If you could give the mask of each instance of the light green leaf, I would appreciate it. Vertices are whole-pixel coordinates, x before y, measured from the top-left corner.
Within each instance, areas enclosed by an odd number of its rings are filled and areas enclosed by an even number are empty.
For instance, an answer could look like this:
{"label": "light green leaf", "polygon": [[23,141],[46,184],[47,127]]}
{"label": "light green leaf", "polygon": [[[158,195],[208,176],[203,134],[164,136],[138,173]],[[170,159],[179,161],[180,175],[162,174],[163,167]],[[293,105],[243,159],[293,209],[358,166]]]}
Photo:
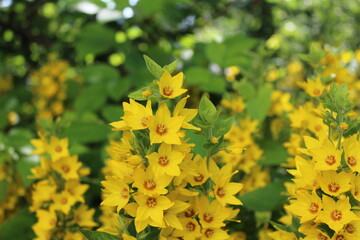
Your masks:
{"label": "light green leaf", "polygon": [[35,162],[28,157],[23,157],[21,158],[20,158],[16,165],[17,169],[18,172],[23,182],[25,188],[26,188],[35,180],[33,179],[28,177],[32,175],[30,169],[38,165],[37,162]]}
{"label": "light green leaf", "polygon": [[171,73],[175,70],[178,64],[178,60],[176,58],[176,60],[169,64],[164,66],[163,69],[164,69],[170,72]]}
{"label": "light green leaf", "polygon": [[164,71],[162,67],[149,57],[147,55],[143,55],[144,59],[145,59],[146,65],[148,69],[156,79],[160,79]]}
{"label": "light green leaf", "polygon": [[75,105],[76,109],[80,112],[91,111],[95,111],[102,107],[106,101],[106,91],[103,85],[99,84],[96,85],[92,86],[91,86],[83,90],[77,99],[76,98]]}
{"label": "light green leaf", "polygon": [[289,156],[285,149],[280,143],[274,141],[268,140],[266,140],[259,144],[264,151],[263,159],[259,160],[258,163],[265,166],[269,166],[273,165],[278,166],[283,163],[286,163],[286,161]]}
{"label": "light green leaf", "polygon": [[63,135],[66,136],[72,141],[80,143],[91,143],[104,141],[107,139],[107,135],[110,131],[109,127],[103,124],[88,122],[77,122],[79,123],[74,123],[67,129]]}
{"label": "light green leaf", "polygon": [[218,113],[216,108],[212,102],[205,96],[203,96],[200,101],[199,108],[199,114],[200,118],[210,124],[214,124],[218,117]]}
{"label": "light green leaf", "polygon": [[265,118],[266,117],[271,105],[271,98],[272,88],[267,86],[263,86],[254,97],[247,100],[246,103],[246,109],[252,119],[257,119],[261,123]]}

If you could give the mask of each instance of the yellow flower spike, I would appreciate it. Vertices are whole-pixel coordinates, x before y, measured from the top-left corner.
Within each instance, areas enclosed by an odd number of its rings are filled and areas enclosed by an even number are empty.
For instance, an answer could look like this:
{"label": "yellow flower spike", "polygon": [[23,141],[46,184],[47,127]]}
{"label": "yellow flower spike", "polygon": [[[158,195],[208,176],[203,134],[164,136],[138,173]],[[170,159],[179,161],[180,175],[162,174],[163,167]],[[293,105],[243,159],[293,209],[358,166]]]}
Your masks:
{"label": "yellow flower spike", "polygon": [[48,152],[51,156],[51,159],[55,162],[59,160],[61,158],[65,158],[69,156],[68,145],[68,138],[60,139],[54,136],[51,136],[49,145],[48,146]]}
{"label": "yellow flower spike", "polygon": [[351,186],[350,183],[352,175],[349,173],[345,172],[341,172],[337,173],[336,171],[324,171],[319,175],[318,180],[320,186],[323,191],[328,194],[332,196],[337,196],[350,190]]}
{"label": "yellow flower spike", "polygon": [[85,184],[81,184],[79,180],[70,180],[65,182],[65,191],[69,192],[69,194],[73,196],[76,200],[83,203],[85,202],[83,194],[88,190],[89,186],[90,185]]}
{"label": "yellow flower spike", "polygon": [[315,81],[308,79],[307,82],[302,84],[302,88],[304,89],[306,93],[312,97],[318,97],[321,95],[325,88],[325,85],[322,83],[320,78],[316,78],[316,81]]}
{"label": "yellow flower spike", "polygon": [[152,166],[153,171],[156,176],[160,176],[166,174],[170,176],[179,176],[180,174],[180,169],[178,165],[181,163],[185,156],[185,154],[178,151],[174,151],[172,145],[166,144],[167,143],[162,143],[159,148],[158,152],[154,152],[146,156],[146,158],[148,158],[151,168]]}
{"label": "yellow flower spike", "polygon": [[149,124],[150,138],[151,144],[164,142],[168,144],[175,144],[179,145],[181,142],[178,132],[183,123],[185,117],[181,116],[171,117],[171,114],[166,104],[167,103],[162,103],[155,115],[153,119],[152,118]]}
{"label": "yellow flower spike", "polygon": [[117,208],[117,212],[119,212],[128,202],[130,198],[130,190],[129,186],[121,181],[118,181],[112,180],[110,181],[102,181],[101,184],[106,188],[103,190],[107,193],[104,198],[104,199],[101,203],[101,205],[108,206],[116,206]]}
{"label": "yellow flower spike", "polygon": [[160,81],[158,82],[159,90],[161,94],[163,97],[172,99],[186,92],[188,90],[182,88],[183,80],[184,77],[182,72],[179,73],[173,77],[171,75],[167,70],[164,70],[164,72],[160,78]]}
{"label": "yellow flower spike", "polygon": [[38,219],[39,219],[37,224],[41,229],[48,230],[54,229],[56,226],[57,220],[57,216],[55,211],[49,211],[41,209],[36,211],[36,215]]}
{"label": "yellow flower spike", "polygon": [[326,224],[333,230],[337,233],[341,230],[342,230],[344,226],[354,220],[356,220],[359,218],[352,212],[351,211],[351,206],[349,202],[349,198],[347,197],[344,199],[337,201],[337,202],[333,199],[325,195],[322,196],[323,206],[323,211],[321,211],[316,219],[318,221],[322,222]]}
{"label": "yellow flower spike", "polygon": [[68,230],[67,230],[65,234],[65,236],[63,240],[82,240],[84,239],[83,235],[79,232],[72,232]]}
{"label": "yellow flower spike", "polygon": [[43,154],[47,152],[48,150],[48,144],[45,137],[42,132],[38,131],[38,133],[39,139],[34,139],[30,140],[30,142],[35,148],[31,154]]}
{"label": "yellow flower spike", "polygon": [[156,195],[152,196],[148,196],[143,194],[139,194],[134,196],[136,201],[139,205],[136,215],[135,222],[136,231],[139,232],[143,230],[148,224],[153,226],[160,227],[165,227],[163,223],[164,217],[164,211],[168,209],[174,205],[167,197],[163,196]]}

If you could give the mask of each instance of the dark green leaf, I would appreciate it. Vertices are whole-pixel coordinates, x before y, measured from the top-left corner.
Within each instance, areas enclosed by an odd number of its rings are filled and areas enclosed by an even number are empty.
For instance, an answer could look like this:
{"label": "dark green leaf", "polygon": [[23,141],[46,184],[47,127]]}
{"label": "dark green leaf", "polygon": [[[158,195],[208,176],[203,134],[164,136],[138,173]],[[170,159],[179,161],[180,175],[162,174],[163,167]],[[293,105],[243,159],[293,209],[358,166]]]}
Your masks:
{"label": "dark green leaf", "polygon": [[266,116],[270,108],[271,102],[271,98],[272,88],[267,86],[262,86],[256,96],[246,101],[246,109],[252,119],[256,119],[260,122],[262,122]]}
{"label": "dark green leaf", "polygon": [[33,239],[35,236],[31,228],[35,223],[36,219],[34,215],[28,211],[27,207],[24,207],[9,219],[0,225],[0,239],[7,239],[22,240]]}
{"label": "dark green leaf", "polygon": [[274,141],[268,140],[266,140],[260,144],[261,147],[264,151],[263,159],[259,160],[258,163],[262,165],[267,166],[273,165],[278,166],[283,163],[286,163],[287,159],[289,156],[285,149],[280,143]]}
{"label": "dark green leaf", "polygon": [[105,141],[107,139],[107,135],[110,131],[109,127],[103,124],[94,123],[90,122],[77,122],[79,123],[74,123],[67,129],[63,135],[66,136],[72,141],[80,143],[89,143]]}
{"label": "dark green leaf", "polygon": [[76,109],[80,112],[91,111],[95,111],[102,107],[106,101],[106,92],[104,86],[100,84],[92,86],[91,86],[83,90],[77,99],[76,98],[75,105]]}
{"label": "dark green leaf", "polygon": [[30,170],[32,168],[39,164],[38,163],[33,161],[31,158],[27,157],[24,157],[20,158],[16,165],[17,169],[18,172],[23,182],[25,188],[26,188],[35,180],[33,179],[28,177],[32,175],[32,174]]}
{"label": "dark green leaf", "polygon": [[84,235],[84,237],[88,240],[119,240],[119,238],[113,235],[103,232],[92,231],[81,229],[78,230]]}

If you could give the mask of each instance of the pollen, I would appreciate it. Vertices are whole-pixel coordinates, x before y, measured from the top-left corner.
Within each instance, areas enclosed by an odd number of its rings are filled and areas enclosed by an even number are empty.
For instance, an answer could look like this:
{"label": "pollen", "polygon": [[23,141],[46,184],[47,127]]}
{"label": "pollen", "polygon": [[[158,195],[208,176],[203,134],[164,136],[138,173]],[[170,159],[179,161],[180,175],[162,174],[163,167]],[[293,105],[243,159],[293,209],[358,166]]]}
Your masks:
{"label": "pollen", "polygon": [[192,222],[188,222],[186,225],[186,227],[187,231],[191,232],[195,231],[196,227],[196,225]]}
{"label": "pollen", "polygon": [[156,198],[148,197],[150,198],[148,198],[146,203],[148,207],[153,208],[157,205],[157,201]]}
{"label": "pollen", "polygon": [[140,122],[141,120],[141,124],[143,127],[147,127],[148,125],[149,117],[145,117],[141,118]]}
{"label": "pollen", "polygon": [[320,240],[329,240],[329,238],[321,233],[320,232],[317,236],[317,239]]}
{"label": "pollen", "polygon": [[161,136],[165,135],[168,131],[168,130],[165,124],[158,124],[156,128],[156,133]]}
{"label": "pollen", "polygon": [[308,207],[309,212],[312,214],[316,214],[318,212],[319,206],[319,205],[314,202],[312,202]]}
{"label": "pollen", "polygon": [[152,179],[149,179],[145,180],[143,185],[145,189],[146,189],[150,191],[154,190],[156,188],[156,184]]}
{"label": "pollen", "polygon": [[163,95],[167,96],[171,96],[173,94],[173,90],[172,87],[168,86],[165,86],[162,91],[163,93]]}
{"label": "pollen", "polygon": [[170,159],[166,156],[160,156],[159,159],[158,163],[160,163],[158,164],[164,167],[168,165],[170,161],[168,160]]}
{"label": "pollen", "polygon": [[353,156],[349,156],[347,159],[347,163],[352,167],[356,166],[357,165],[357,161],[355,157]]}
{"label": "pollen", "polygon": [[339,191],[340,187],[340,186],[339,184],[335,182],[330,182],[332,183],[328,184],[328,190],[331,192],[335,193]]}
{"label": "pollen", "polygon": [[321,93],[322,92],[318,89],[314,89],[313,92],[314,97],[315,96],[319,96]]}
{"label": "pollen", "polygon": [[329,166],[330,166],[336,163],[336,161],[335,156],[331,155],[327,156],[327,157],[325,161]]}
{"label": "pollen", "polygon": [[342,218],[342,212],[338,210],[333,210],[330,215],[331,219],[334,221],[340,221]]}
{"label": "pollen", "polygon": [[225,191],[223,187],[219,187],[217,190],[217,193],[216,191],[217,196],[221,197],[222,199],[225,195]]}

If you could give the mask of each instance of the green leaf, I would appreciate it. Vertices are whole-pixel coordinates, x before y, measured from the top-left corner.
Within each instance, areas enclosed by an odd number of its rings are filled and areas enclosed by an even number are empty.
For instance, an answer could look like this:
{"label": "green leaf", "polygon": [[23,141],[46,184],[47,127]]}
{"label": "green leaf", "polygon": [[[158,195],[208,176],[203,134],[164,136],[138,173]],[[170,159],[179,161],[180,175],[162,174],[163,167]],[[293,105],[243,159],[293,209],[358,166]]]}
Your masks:
{"label": "green leaf", "polygon": [[0,203],[4,201],[4,200],[7,196],[8,186],[9,188],[9,182],[5,179],[6,180],[1,180],[0,183]]}
{"label": "green leaf", "polygon": [[194,143],[195,145],[192,152],[195,154],[198,154],[204,157],[207,155],[207,151],[203,146],[207,143],[207,139],[201,134],[199,134],[199,132],[193,130],[189,130],[187,131],[186,132],[186,139],[190,138],[189,142],[187,143]]}
{"label": "green leaf", "polygon": [[85,67],[82,71],[81,75],[85,80],[87,83],[94,84],[108,84],[108,82],[115,81],[119,81],[120,79],[120,75],[117,69],[106,64],[93,64],[95,65],[90,65]]}
{"label": "green leaf", "polygon": [[245,79],[239,82],[237,81],[233,83],[233,87],[241,96],[245,98],[245,99],[254,97],[256,93],[256,91],[255,87],[252,83]]}
{"label": "green leaf", "polygon": [[222,65],[223,62],[227,53],[227,47],[223,44],[214,42],[207,45],[206,44],[205,52],[208,59],[212,62]]}
{"label": "green leaf", "polygon": [[164,66],[163,69],[164,69],[170,72],[171,73],[175,70],[178,64],[178,60],[176,58],[176,60],[169,64]]}
{"label": "green leaf", "polygon": [[188,69],[187,69],[185,73],[185,82],[188,84],[193,85],[197,85],[201,86],[206,85],[211,77],[211,75],[209,71],[205,68],[201,67],[192,67]]}
{"label": "green leaf", "polygon": [[119,121],[121,116],[123,116],[123,110],[121,106],[115,105],[108,105],[102,109],[102,115],[108,122]]}
{"label": "green leaf", "polygon": [[283,163],[286,163],[287,159],[289,155],[283,146],[279,143],[275,141],[270,140],[266,140],[261,143],[260,144],[261,148],[264,150],[263,159],[259,160],[258,163],[265,166],[269,166],[273,165],[278,166]]}
{"label": "green leaf", "polygon": [[27,207],[24,207],[9,219],[0,225],[0,239],[17,239],[21,240],[30,239],[36,238],[31,228],[35,223],[36,221],[34,214],[30,213],[27,209]]}
{"label": "green leaf", "polygon": [[212,102],[205,96],[202,96],[199,106],[199,114],[200,118],[210,124],[214,124],[218,117],[218,113],[216,108]]}
{"label": "green leaf", "polygon": [[107,92],[108,90],[109,95],[113,100],[118,101],[128,93],[132,85],[131,81],[128,79],[120,79],[122,80],[112,81],[108,84],[108,87]]}
{"label": "green leaf", "polygon": [[246,101],[246,109],[252,119],[257,119],[261,123],[265,118],[266,117],[271,105],[271,98],[272,88],[267,86],[262,86],[264,87],[261,87],[258,93],[252,98],[251,98]]}
{"label": "green leaf", "polygon": [[209,78],[209,80],[206,84],[200,85],[203,91],[212,93],[216,93],[221,94],[225,92],[226,88],[226,82],[223,78],[215,76],[211,76],[211,78]]}
{"label": "green leaf", "polygon": [[214,136],[219,137],[220,137],[226,134],[231,128],[234,122],[234,117],[232,116],[225,118],[220,118],[216,121],[214,129]]}
{"label": "green leaf", "polygon": [[109,127],[103,124],[88,122],[77,122],[79,123],[74,123],[65,131],[63,135],[68,137],[71,141],[81,143],[90,143],[99,142],[107,140],[107,135],[110,131]]}
{"label": "green leaf", "polygon": [[113,235],[103,232],[92,231],[81,229],[79,229],[79,230],[87,240],[119,240],[119,238]]}
{"label": "green leaf", "polygon": [[147,55],[143,55],[144,59],[145,59],[146,65],[148,69],[156,79],[160,79],[164,71],[162,67],[149,57]]}
{"label": "green leaf", "polygon": [[20,158],[16,165],[17,169],[18,172],[23,182],[25,188],[26,188],[35,180],[33,179],[28,177],[32,175],[30,169],[38,165],[38,163],[32,160],[31,157],[23,157],[21,158]]}
{"label": "green leaf", "polygon": [[76,99],[75,104],[76,109],[81,113],[87,111],[95,111],[102,107],[106,101],[106,96],[105,91],[106,93],[105,87],[100,84],[99,84],[92,86],[88,87],[82,91],[78,98]]}
{"label": "green leaf", "polygon": [[255,190],[251,192],[247,193],[240,197],[240,199],[243,203],[245,207],[251,210],[256,211],[272,211],[278,208],[281,204],[287,197],[281,193],[286,191],[284,185],[284,181],[277,181],[270,184],[264,187]]}
{"label": "green leaf", "polygon": [[115,46],[116,42],[115,41],[115,31],[109,28],[104,25],[97,23],[91,23],[82,28],[79,34],[76,42],[76,48],[77,56],[82,59],[88,54],[93,54],[97,55],[108,51]]}
{"label": "green leaf", "polygon": [[22,128],[12,128],[8,134],[8,144],[13,147],[18,149],[24,146],[30,145],[30,141],[33,136],[32,132],[30,130]]}

